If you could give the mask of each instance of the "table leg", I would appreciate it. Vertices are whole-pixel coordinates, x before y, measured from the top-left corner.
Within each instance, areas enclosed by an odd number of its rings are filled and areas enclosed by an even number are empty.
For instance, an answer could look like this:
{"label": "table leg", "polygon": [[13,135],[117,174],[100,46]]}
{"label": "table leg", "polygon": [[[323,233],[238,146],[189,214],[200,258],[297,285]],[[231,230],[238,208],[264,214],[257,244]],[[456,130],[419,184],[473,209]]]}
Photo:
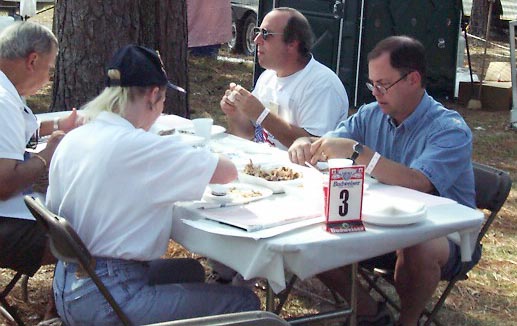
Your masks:
{"label": "table leg", "polygon": [[266,286],[266,307],[266,311],[274,312],[275,308],[274,303],[274,298],[275,296],[273,291],[271,287],[268,282]]}
{"label": "table leg", "polygon": [[471,241],[470,235],[472,231],[468,230],[463,232],[459,232],[460,238],[460,242],[461,258],[462,262],[470,262],[472,258]]}
{"label": "table leg", "polygon": [[351,276],[351,287],[350,302],[349,300],[351,310],[352,310],[349,321],[349,325],[352,326],[356,326],[357,312],[357,281],[358,267],[358,263],[353,263],[352,265],[350,278]]}

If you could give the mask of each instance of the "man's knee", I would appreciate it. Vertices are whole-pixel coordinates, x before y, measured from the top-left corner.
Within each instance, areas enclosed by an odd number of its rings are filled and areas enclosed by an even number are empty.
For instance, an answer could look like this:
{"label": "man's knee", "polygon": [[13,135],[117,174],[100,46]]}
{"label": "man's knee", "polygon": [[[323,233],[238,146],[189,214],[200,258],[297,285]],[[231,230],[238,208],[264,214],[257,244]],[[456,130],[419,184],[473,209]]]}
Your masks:
{"label": "man's knee", "polygon": [[445,237],[443,238],[435,239],[406,248],[398,252],[398,258],[400,266],[412,272],[417,272],[422,269],[427,270],[443,267],[447,262],[449,257],[449,246],[448,241]]}

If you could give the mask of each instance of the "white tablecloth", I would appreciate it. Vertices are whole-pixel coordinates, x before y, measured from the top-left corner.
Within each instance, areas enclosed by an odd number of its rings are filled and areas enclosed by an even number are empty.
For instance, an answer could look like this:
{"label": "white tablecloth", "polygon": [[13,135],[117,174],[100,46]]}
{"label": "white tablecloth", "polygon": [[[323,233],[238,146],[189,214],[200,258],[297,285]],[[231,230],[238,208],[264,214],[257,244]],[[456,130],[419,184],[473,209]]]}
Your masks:
{"label": "white tablecloth", "polygon": [[[478,231],[483,219],[483,213],[456,203],[427,195],[408,189],[402,189],[377,183],[370,186],[369,190],[393,196],[397,194],[426,202],[428,209],[425,222],[404,226],[383,227],[365,224],[367,231],[344,234],[333,234],[326,232],[323,223],[314,224],[296,229],[276,236],[258,239],[241,236],[231,236],[200,229],[184,223],[182,219],[192,219],[203,218],[203,210],[190,208],[184,205],[178,205],[174,208],[171,238],[191,251],[214,259],[236,270],[246,279],[257,277],[266,278],[275,292],[285,289],[285,271],[292,272],[300,278],[305,279],[327,270],[346,265],[459,231],[461,236],[462,260],[469,260]],[[245,164],[250,157],[256,162],[279,161],[287,161],[287,156],[285,152],[254,143],[226,134],[221,134],[213,138],[208,144],[213,150],[227,155],[239,165]],[[161,116],[158,120],[159,124],[169,128],[189,125],[191,121],[175,116]],[[282,196],[287,197],[296,195],[288,193],[284,195],[276,195],[262,200],[271,202],[270,210],[274,210],[283,203]],[[44,120],[67,113],[52,113],[37,115]],[[266,209],[263,214],[268,214]]]}
{"label": "white tablecloth", "polygon": [[[401,196],[405,197],[409,196],[427,203],[427,219],[423,222],[411,225],[385,227],[365,224],[367,231],[343,234],[333,234],[326,232],[323,223],[313,224],[272,237],[257,239],[252,237],[224,235],[219,232],[215,233],[184,223],[183,219],[203,219],[204,210],[190,208],[186,205],[175,205],[171,238],[191,251],[214,259],[236,270],[246,279],[257,277],[266,278],[275,292],[285,289],[285,271],[291,272],[303,280],[313,276],[321,272],[360,261],[428,240],[460,231],[463,260],[470,260],[474,242],[483,219],[483,213],[457,203],[404,188]],[[266,150],[260,145],[229,135],[220,135],[208,144],[213,148],[226,154],[239,165],[249,157],[257,161],[265,162],[269,160],[287,160],[286,152],[275,149]],[[401,191],[395,187],[377,183],[371,187],[372,191],[392,195]],[[262,199],[271,203],[270,210],[276,210],[282,203],[281,196]],[[288,197],[293,195],[288,194],[283,196]],[[264,210],[265,217],[268,212]]]}

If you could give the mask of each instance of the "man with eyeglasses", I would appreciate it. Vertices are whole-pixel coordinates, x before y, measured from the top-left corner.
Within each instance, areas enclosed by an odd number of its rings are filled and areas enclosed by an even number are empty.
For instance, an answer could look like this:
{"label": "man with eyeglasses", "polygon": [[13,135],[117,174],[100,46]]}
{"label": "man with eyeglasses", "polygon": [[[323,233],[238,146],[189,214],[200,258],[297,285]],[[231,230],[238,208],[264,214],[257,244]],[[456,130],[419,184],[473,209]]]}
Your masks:
{"label": "man with eyeglasses", "polygon": [[[75,110],[67,117],[49,121],[39,122],[30,109],[25,105],[23,97],[33,95],[49,81],[49,74],[53,70],[58,48],[57,40],[49,29],[41,25],[29,22],[19,22],[11,25],[0,33],[0,210],[0,267],[12,269],[31,276],[43,265],[55,263],[55,259],[48,248],[48,241],[44,230],[36,222],[24,203],[22,195],[32,193],[32,185],[40,178],[46,174],[54,151],[66,131],[74,128],[77,122],[77,114]],[[29,154],[26,150],[30,138],[39,135],[50,135],[46,148],[38,153]],[[44,319],[57,316],[52,293]]]}
{"label": "man with eyeglasses", "polygon": [[310,51],[313,43],[313,35],[307,19],[297,10],[290,8],[276,8],[265,16],[260,27],[255,29],[255,42],[259,64],[266,69],[259,78],[252,92],[232,83],[219,104],[228,118],[229,131],[238,136],[258,142],[266,142],[283,149],[287,149],[295,139],[305,136],[320,136],[336,127],[338,123],[348,116],[348,100],[345,88],[335,73],[314,59]]}
{"label": "man with eyeglasses", "polygon": [[[426,68],[425,49],[419,41],[405,36],[392,36],[380,42],[368,55],[369,81],[366,85],[375,97],[376,102],[365,105],[355,114],[339,124],[335,131],[327,133],[321,138],[299,138],[289,149],[290,160],[297,163],[324,161],[330,158],[351,158],[358,164],[366,166],[365,172],[383,183],[401,186],[449,198],[469,207],[475,207],[474,177],[471,159],[472,149],[472,134],[464,120],[457,112],[449,110],[429,96],[425,89]],[[362,263],[369,267],[395,268],[395,285],[401,301],[400,325],[416,325],[426,303],[432,296],[440,280],[449,280],[459,273],[461,268],[461,258],[459,246],[446,237],[428,241]],[[358,310],[360,325],[390,325],[391,319],[384,304],[377,304],[364,292],[360,291]],[[344,295],[350,290],[342,272],[347,272],[349,268],[341,268],[319,275],[322,281]],[[479,261],[481,252],[479,246],[473,255],[470,268]]]}

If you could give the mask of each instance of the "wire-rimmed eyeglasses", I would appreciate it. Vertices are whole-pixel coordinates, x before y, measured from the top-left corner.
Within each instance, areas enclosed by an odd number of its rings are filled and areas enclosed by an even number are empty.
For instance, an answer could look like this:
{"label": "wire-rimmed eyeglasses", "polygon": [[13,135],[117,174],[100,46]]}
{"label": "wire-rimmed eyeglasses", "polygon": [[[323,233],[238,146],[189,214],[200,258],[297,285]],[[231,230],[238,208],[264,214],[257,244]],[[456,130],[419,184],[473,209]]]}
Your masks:
{"label": "wire-rimmed eyeglasses", "polygon": [[401,76],[400,78],[387,87],[380,85],[379,84],[375,85],[370,82],[365,82],[366,86],[369,90],[373,92],[374,89],[376,89],[383,95],[385,95],[388,91],[391,88],[402,80],[409,75],[412,71],[409,71]]}
{"label": "wire-rimmed eyeglasses", "polygon": [[265,40],[267,40],[269,35],[281,35],[284,33],[277,33],[271,32],[264,28],[256,27],[253,30],[255,37],[259,34],[261,34],[262,38]]}

